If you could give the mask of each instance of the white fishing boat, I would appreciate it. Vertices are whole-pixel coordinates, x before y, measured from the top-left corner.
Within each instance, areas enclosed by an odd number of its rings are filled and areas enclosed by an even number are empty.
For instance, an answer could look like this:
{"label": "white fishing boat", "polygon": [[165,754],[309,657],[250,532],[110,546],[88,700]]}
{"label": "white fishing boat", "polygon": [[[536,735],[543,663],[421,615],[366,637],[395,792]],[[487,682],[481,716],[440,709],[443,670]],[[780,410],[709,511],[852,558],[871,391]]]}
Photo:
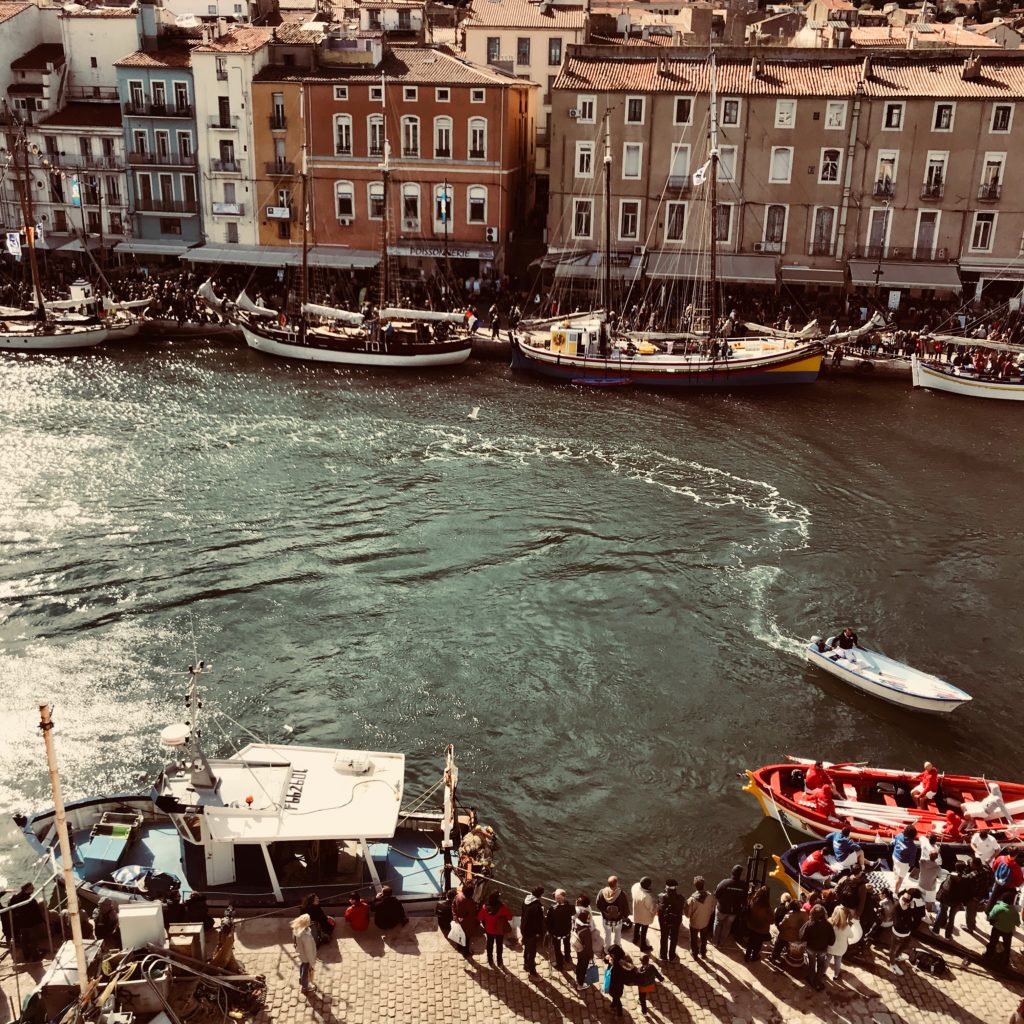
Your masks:
{"label": "white fishing boat", "polygon": [[911,372],[913,386],[971,397],[1015,401],[1024,401],[1024,378],[1019,377],[1004,379],[979,374],[970,369],[923,361],[916,355],[911,358]]}
{"label": "white fishing boat", "polygon": [[[206,668],[190,666],[185,721],[163,729],[159,742],[173,754],[148,793],[96,796],[68,802],[65,807],[72,843],[75,883],[81,897],[92,906],[107,896],[120,903],[158,899],[179,891],[183,899],[201,893],[212,910],[230,905],[243,914],[274,907],[292,908],[308,893],[318,893],[323,901],[343,902],[349,893],[389,884],[397,898],[412,908],[431,909],[438,896],[467,872],[487,873],[494,833],[477,826],[473,810],[461,815],[456,802],[458,774],[452,746],[447,747],[443,775],[405,810],[405,754],[253,741],[226,758],[208,758],[202,749],[197,676]],[[57,813],[53,808],[14,819],[37,855],[59,859]],[[435,791],[440,805],[435,811],[425,805]]]}
{"label": "white fishing boat", "polygon": [[832,649],[833,637],[824,640],[814,637],[806,648],[807,661],[863,692],[891,703],[916,710],[949,713],[973,699],[970,695],[939,677],[918,670],[885,655],[859,647],[848,650]]}

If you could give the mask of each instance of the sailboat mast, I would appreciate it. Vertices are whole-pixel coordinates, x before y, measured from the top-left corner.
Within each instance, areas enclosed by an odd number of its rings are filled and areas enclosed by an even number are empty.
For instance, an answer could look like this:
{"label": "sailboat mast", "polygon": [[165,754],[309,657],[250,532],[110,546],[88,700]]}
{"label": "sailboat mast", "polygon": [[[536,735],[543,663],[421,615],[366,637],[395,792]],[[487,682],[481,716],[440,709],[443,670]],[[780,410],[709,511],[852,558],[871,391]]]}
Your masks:
{"label": "sailboat mast", "polygon": [[19,191],[29,253],[29,263],[37,309],[37,314],[40,319],[45,317],[44,301],[41,289],[35,243],[35,224],[30,182],[27,136],[22,128],[19,141],[23,166]]}
{"label": "sailboat mast", "polygon": [[301,198],[303,222],[303,236],[300,293],[301,298],[300,313],[300,328],[304,341],[305,335],[305,314],[303,310],[309,300],[309,270],[308,266],[309,246],[309,224],[308,169],[306,155],[306,148],[304,142],[301,181]]}
{"label": "sailboat mast", "polygon": [[717,222],[718,218],[717,191],[718,143],[717,72],[714,51],[710,54],[711,77],[709,130],[709,158],[710,164],[708,171],[710,178],[709,198],[710,214],[709,276],[709,316],[710,320],[708,336],[710,342],[714,342],[717,336],[718,314],[717,275]]}
{"label": "sailboat mast", "polygon": [[604,194],[604,250],[602,262],[603,267],[602,286],[602,305],[605,321],[609,319],[611,308],[611,184],[612,162],[610,134],[610,111],[605,112]]}
{"label": "sailboat mast", "polygon": [[49,704],[39,705],[40,729],[43,734],[55,812],[55,819],[65,886],[65,891],[75,953],[80,992],[84,997],[90,983],[88,977],[74,868],[73,858],[61,788],[52,733],[53,725]]}
{"label": "sailboat mast", "polygon": [[387,129],[387,113],[385,101],[385,76],[382,71],[381,78],[382,136],[383,160],[381,168],[383,192],[382,213],[381,242],[379,265],[379,277],[378,308],[384,308],[388,303],[389,276],[388,271],[389,213],[389,160],[390,148]]}

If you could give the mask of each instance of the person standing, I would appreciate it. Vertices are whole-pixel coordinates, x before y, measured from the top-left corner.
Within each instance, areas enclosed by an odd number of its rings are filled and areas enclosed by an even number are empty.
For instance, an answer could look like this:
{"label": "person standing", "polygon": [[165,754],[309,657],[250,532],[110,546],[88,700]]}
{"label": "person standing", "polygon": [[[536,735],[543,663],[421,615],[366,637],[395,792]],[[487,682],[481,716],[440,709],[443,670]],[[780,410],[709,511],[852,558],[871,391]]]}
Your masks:
{"label": "person standing", "polygon": [[913,823],[908,823],[902,831],[895,836],[890,845],[894,879],[893,892],[898,895],[903,883],[917,864],[920,857],[920,847],[917,841],[917,829]]}
{"label": "person standing", "polygon": [[970,844],[975,856],[979,858],[985,866],[990,866],[1000,850],[1000,845],[987,828],[982,828],[970,838]]}
{"label": "person standing", "polygon": [[976,920],[977,912],[991,890],[994,883],[994,875],[990,868],[984,863],[980,857],[974,857],[966,875],[970,883],[970,893],[965,906],[965,924],[968,931],[973,934],[976,930]]}
{"label": "person standing", "polygon": [[455,890],[450,888],[438,899],[435,905],[435,917],[440,931],[446,938],[449,936],[451,927],[453,920],[453,910],[452,905],[455,895]]}
{"label": "person standing", "polygon": [[691,953],[695,960],[706,958],[708,940],[715,912],[715,899],[706,889],[705,879],[699,875],[694,878],[694,891],[686,901],[685,912],[688,922]]}
{"label": "person standing", "polygon": [[92,916],[93,931],[96,939],[102,940],[105,949],[119,948],[120,944],[118,907],[110,897],[104,897],[99,903]]}
{"label": "person standing", "polygon": [[465,945],[456,944],[458,949],[467,959],[471,957],[472,938],[477,934],[479,907],[474,898],[474,885],[472,881],[467,881],[462,884],[453,901],[452,909],[453,915],[453,920],[458,922],[462,927],[466,937]]}
{"label": "person standing", "polygon": [[311,927],[311,920],[309,914],[301,914],[290,922],[294,943],[299,959],[299,979],[300,989],[304,994],[311,990],[316,993],[318,990],[314,982],[314,971],[317,955],[317,945]]}
{"label": "person standing", "polygon": [[660,930],[660,959],[673,961],[677,960],[676,949],[684,904],[683,898],[677,891],[677,882],[673,877],[666,881],[666,889],[658,896],[658,915]]}
{"label": "person standing", "polygon": [[906,951],[912,942],[913,932],[918,922],[917,914],[912,906],[912,900],[909,892],[904,892],[899,895],[893,914],[892,939],[889,954],[889,966],[891,971],[901,977],[904,973],[898,961],[910,959]]}
{"label": "person standing", "polygon": [[742,910],[746,897],[746,883],[742,880],[743,866],[738,864],[733,866],[730,877],[722,880],[715,889],[716,911],[713,934],[713,944],[720,949],[722,944],[731,932],[735,920]]}
{"label": "person standing", "polygon": [[544,886],[536,886],[524,901],[521,916],[520,928],[523,942],[524,968],[529,976],[537,976],[536,963],[537,951],[545,933],[545,914],[541,900],[544,893]]}
{"label": "person standing", "polygon": [[570,953],[570,944],[574,914],[572,906],[568,905],[566,890],[557,888],[554,893],[554,904],[548,909],[546,919],[546,929],[552,940],[556,970],[562,970],[564,966],[572,966],[573,962]]}
{"label": "person standing", "polygon": [[620,944],[623,923],[628,913],[628,902],[625,893],[619,888],[617,876],[610,876],[606,887],[599,891],[596,901],[596,910],[602,917],[604,932],[604,943],[607,949]]}
{"label": "person standing", "polygon": [[619,945],[615,944],[608,948],[605,960],[610,976],[607,992],[611,999],[611,1006],[614,1013],[618,1016],[623,1016],[622,999],[624,988],[629,984],[636,984],[638,979],[634,963]]}
{"label": "person standing", "polygon": [[932,933],[936,935],[944,928],[945,939],[951,940],[956,915],[966,904],[971,892],[971,883],[967,875],[967,866],[959,860],[953,870],[940,884],[937,894],[939,909],[931,928]]}
{"label": "person standing", "polygon": [[484,928],[486,939],[487,960],[490,966],[503,967],[504,934],[511,925],[512,917],[511,912],[501,899],[500,893],[495,890],[488,895],[484,906],[480,909],[478,917]]}
{"label": "person standing", "polygon": [[652,878],[645,877],[632,886],[631,893],[633,909],[632,914],[634,925],[634,932],[633,937],[635,945],[643,952],[651,952],[653,948],[648,941],[648,932],[650,925],[656,920],[658,905],[652,891]]}
{"label": "person standing", "polygon": [[770,896],[768,887],[762,884],[747,900],[746,916],[747,939],[744,957],[745,962],[754,962],[758,961],[762,947],[769,937],[771,926],[774,920],[774,914],[770,904]]}
{"label": "person standing", "polygon": [[834,910],[829,921],[833,928],[835,937],[827,952],[831,960],[833,975],[833,980],[838,982],[841,972],[843,958],[849,947],[853,933],[853,918],[848,909],[840,904]]}
{"label": "person standing", "polygon": [[1012,940],[1016,928],[1021,922],[1021,917],[1016,907],[1015,895],[1007,895],[999,900],[987,914],[991,927],[991,932],[983,958],[1003,968],[1009,965]]}
{"label": "person standing", "polygon": [[652,963],[650,954],[645,952],[641,957],[637,975],[638,996],[641,1012],[644,1016],[648,1016],[647,1000],[655,993],[657,983],[665,979],[656,966]]}
{"label": "person standing", "polygon": [[778,933],[769,956],[769,963],[781,966],[783,957],[791,946],[801,941],[800,937],[802,928],[809,920],[809,916],[798,899],[790,899],[780,906],[776,914]]}
{"label": "person standing", "polygon": [[828,950],[835,941],[835,932],[822,906],[818,904],[811,908],[810,919],[800,929],[800,939],[806,944],[805,959],[807,966],[807,982],[814,989],[820,991],[824,988],[824,975],[828,961]]}
{"label": "person standing", "polygon": [[576,908],[572,924],[572,949],[576,956],[575,971],[577,990],[581,992],[592,986],[586,979],[587,972],[594,958],[594,932],[590,911],[581,906]]}

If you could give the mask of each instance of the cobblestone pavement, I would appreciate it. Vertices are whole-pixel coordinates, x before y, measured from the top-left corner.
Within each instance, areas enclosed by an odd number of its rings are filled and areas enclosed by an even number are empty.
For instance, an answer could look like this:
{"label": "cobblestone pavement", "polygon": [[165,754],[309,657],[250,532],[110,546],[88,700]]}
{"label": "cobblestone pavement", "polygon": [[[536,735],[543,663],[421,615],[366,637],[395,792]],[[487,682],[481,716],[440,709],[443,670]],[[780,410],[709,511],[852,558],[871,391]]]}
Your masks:
{"label": "cobblestone pavement", "polygon": [[[235,954],[247,971],[267,976],[268,1004],[254,1024],[371,1024],[376,1022],[490,1024],[518,1021],[585,1024],[614,1019],[608,1000],[594,989],[578,995],[572,975],[555,971],[553,962],[541,956],[538,977],[531,980],[523,970],[520,949],[506,950],[504,971],[488,967],[478,938],[473,963],[468,963],[445,941],[431,921],[413,921],[392,938],[371,929],[356,939],[340,924],[341,938],[322,949],[315,980],[322,993],[303,996],[298,989],[298,968],[286,922],[277,918],[241,923]],[[683,949],[678,964],[661,965],[666,980],[654,995],[650,1017],[640,1015],[635,989],[626,989],[624,1020],[670,1021],[685,1024],[801,1024],[831,1020],[841,1024],[1007,1024],[1024,991],[973,967],[956,965],[944,979],[918,973],[907,964],[904,978],[893,976],[881,960],[844,967],[841,984],[828,983],[825,992],[815,993],[803,983],[801,973],[778,972],[763,963],[743,964],[741,948],[732,944],[726,951],[712,951],[709,964],[698,966]]]}

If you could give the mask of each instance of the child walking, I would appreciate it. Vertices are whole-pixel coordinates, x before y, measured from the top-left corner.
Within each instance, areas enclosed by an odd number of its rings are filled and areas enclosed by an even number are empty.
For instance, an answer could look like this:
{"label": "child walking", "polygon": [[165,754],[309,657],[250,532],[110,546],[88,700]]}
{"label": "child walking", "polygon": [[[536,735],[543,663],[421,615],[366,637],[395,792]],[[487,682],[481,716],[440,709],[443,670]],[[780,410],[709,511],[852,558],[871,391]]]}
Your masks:
{"label": "child walking", "polygon": [[656,984],[665,979],[654,963],[651,962],[651,957],[649,953],[645,953],[641,956],[638,971],[638,995],[642,1014],[648,1016],[647,1000],[656,990]]}

